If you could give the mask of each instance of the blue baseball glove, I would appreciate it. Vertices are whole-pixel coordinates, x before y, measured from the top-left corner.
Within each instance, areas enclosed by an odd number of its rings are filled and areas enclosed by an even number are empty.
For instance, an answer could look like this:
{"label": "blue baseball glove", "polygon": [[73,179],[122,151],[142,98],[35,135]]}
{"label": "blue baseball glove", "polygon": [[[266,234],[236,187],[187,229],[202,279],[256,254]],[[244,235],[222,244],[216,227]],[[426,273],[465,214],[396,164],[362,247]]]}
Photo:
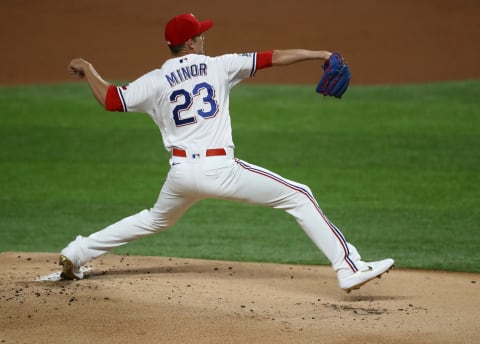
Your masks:
{"label": "blue baseball glove", "polygon": [[334,52],[330,57],[324,64],[322,67],[324,73],[321,79],[316,88],[316,92],[317,92],[326,96],[333,96],[339,98],[344,94],[349,85],[351,77],[351,72],[349,66],[345,62],[343,57],[337,52]]}

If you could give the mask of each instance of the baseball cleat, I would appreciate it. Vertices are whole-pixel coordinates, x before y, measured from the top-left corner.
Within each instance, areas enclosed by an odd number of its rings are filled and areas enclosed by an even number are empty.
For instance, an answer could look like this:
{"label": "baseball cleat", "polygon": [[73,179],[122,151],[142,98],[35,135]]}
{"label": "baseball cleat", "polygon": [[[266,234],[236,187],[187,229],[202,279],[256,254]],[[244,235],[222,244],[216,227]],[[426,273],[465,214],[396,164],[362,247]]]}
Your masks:
{"label": "baseball cleat", "polygon": [[69,258],[63,255],[60,255],[59,259],[59,263],[62,267],[62,271],[60,275],[61,278],[65,280],[78,280],[83,279],[83,272],[76,268],[72,262]]}
{"label": "baseball cleat", "polygon": [[381,278],[382,274],[389,271],[394,265],[394,260],[389,258],[380,261],[370,262],[365,262],[361,269],[354,273],[346,277],[339,280],[339,287],[349,293],[353,290],[359,289],[360,287],[376,278]]}

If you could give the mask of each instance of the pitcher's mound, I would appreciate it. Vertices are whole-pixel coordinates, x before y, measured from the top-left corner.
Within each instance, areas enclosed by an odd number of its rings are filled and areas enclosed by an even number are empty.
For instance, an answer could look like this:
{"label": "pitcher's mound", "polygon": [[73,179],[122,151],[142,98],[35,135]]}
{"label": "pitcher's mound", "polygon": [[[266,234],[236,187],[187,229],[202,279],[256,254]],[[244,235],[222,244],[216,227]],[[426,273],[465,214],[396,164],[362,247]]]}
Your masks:
{"label": "pitcher's mound", "polygon": [[480,307],[479,274],[394,270],[348,295],[338,288],[336,277],[330,267],[228,262],[174,258],[107,255],[92,262],[86,273],[87,278],[80,281],[58,281],[54,276],[58,275],[57,254],[45,253],[7,253],[0,254],[1,271],[0,276],[0,314],[1,324],[0,341],[7,343],[94,343],[205,343],[346,343],[453,343],[461,339],[462,343],[478,342],[477,320]]}

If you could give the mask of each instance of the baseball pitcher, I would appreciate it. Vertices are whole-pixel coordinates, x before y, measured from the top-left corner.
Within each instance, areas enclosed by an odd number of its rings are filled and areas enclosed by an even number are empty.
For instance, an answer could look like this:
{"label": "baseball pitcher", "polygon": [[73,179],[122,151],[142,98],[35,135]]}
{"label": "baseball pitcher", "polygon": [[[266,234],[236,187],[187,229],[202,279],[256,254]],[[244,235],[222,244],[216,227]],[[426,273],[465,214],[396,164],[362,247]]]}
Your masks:
{"label": "baseball pitcher", "polygon": [[84,277],[80,266],[116,247],[138,238],[150,235],[173,226],[186,210],[202,199],[209,198],[225,199],[282,209],[294,217],[303,230],[328,259],[337,275],[340,287],[348,292],[387,272],[394,264],[393,258],[370,262],[362,261],[357,249],[347,241],[339,229],[329,221],[322,211],[308,186],[289,180],[268,170],[239,159],[235,157],[229,108],[230,90],[244,79],[254,76],[257,71],[269,67],[293,64],[301,61],[317,59],[323,63],[324,74],[316,89],[321,94],[340,98],[347,88],[350,78],[350,70],[340,54],[326,51],[314,51],[297,49],[267,51],[239,54],[227,54],[215,57],[204,55],[205,32],[213,26],[212,20],[200,21],[192,14],[182,14],[171,19],[165,27],[165,38],[172,55],[159,69],[151,71],[125,86],[115,86],[104,80],[89,62],[79,58],[72,60],[69,66],[71,73],[87,80],[93,94],[100,104],[108,111],[127,111],[147,113],[159,127],[165,148],[170,154],[170,169],[156,201],[152,208],[128,217],[86,237],[79,236],[61,251],[60,259],[63,279],[80,279]]}

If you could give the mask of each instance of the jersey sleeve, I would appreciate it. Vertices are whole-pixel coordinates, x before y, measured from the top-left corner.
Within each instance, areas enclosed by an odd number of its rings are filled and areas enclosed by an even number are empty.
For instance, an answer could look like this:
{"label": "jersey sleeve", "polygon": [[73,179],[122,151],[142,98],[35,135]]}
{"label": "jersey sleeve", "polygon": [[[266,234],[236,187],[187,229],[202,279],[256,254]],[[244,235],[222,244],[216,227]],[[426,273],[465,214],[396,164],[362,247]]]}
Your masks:
{"label": "jersey sleeve", "polygon": [[249,77],[254,77],[257,70],[260,69],[270,67],[272,66],[272,59],[273,51],[266,51],[264,52],[259,52],[239,54],[228,54],[220,57],[228,75],[230,87],[233,87],[241,81]]}
{"label": "jersey sleeve", "polygon": [[142,112],[151,114],[154,106],[155,93],[158,89],[158,88],[155,82],[155,75],[156,71],[153,71],[126,85],[115,87],[107,92],[106,105],[106,109],[112,111],[137,112]]}
{"label": "jersey sleeve", "polygon": [[244,54],[227,54],[219,57],[221,65],[222,65],[227,75],[230,88],[231,88],[243,80],[250,77],[254,76],[256,71],[257,53],[246,53]]}

